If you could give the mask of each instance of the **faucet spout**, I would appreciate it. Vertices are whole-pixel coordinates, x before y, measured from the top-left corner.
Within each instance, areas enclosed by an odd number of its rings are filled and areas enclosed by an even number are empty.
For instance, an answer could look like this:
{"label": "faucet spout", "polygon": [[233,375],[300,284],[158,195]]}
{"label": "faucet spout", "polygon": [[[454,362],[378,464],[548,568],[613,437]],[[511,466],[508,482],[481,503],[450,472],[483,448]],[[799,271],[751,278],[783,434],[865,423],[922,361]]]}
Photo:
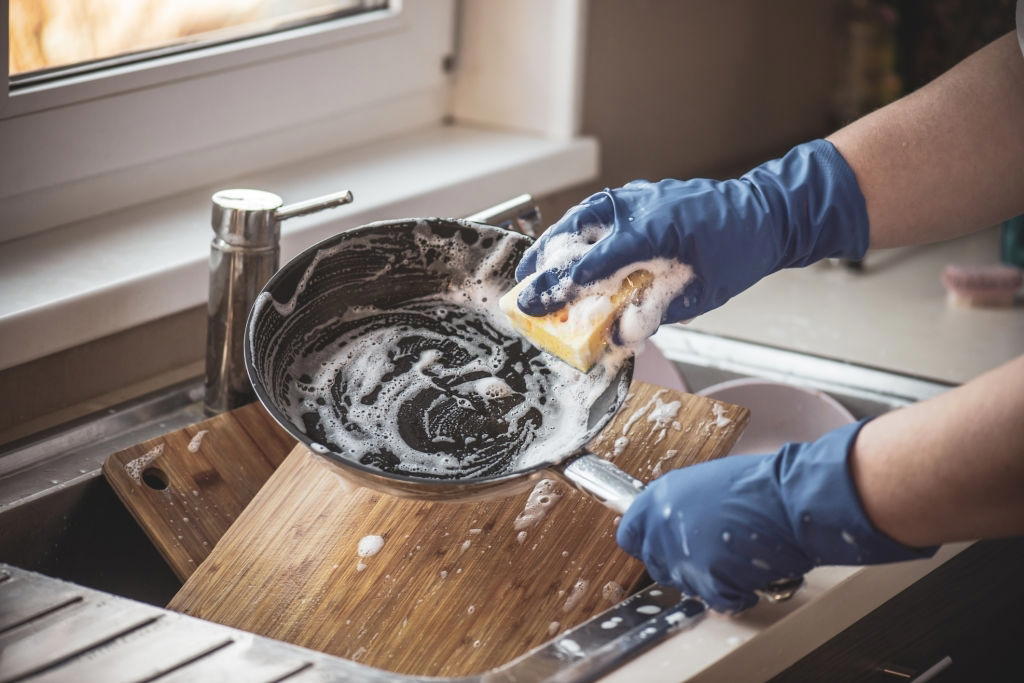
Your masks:
{"label": "faucet spout", "polygon": [[245,323],[257,295],[279,266],[281,221],[344,205],[353,201],[352,193],[347,190],[288,205],[276,194],[252,189],[232,189],[216,192],[212,198],[212,224],[214,236],[211,242],[204,409],[210,415],[242,406],[255,399],[244,365],[243,350]]}

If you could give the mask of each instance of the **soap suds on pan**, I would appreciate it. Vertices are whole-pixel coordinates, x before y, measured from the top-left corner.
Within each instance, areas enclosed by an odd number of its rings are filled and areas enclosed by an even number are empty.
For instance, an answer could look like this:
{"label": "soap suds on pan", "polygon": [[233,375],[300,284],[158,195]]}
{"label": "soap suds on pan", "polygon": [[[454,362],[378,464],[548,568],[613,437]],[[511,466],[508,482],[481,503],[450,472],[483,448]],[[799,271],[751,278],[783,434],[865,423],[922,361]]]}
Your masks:
{"label": "soap suds on pan", "polygon": [[[467,269],[464,280],[452,282],[447,291],[395,303],[384,310],[370,306],[351,306],[306,335],[302,348],[272,349],[260,353],[289,357],[287,394],[278,401],[291,423],[321,447],[345,458],[392,473],[440,479],[472,478],[505,474],[553,462],[576,448],[580,433],[586,433],[590,407],[616,377],[622,358],[601,364],[584,374],[533,347],[515,333],[497,306],[499,298],[509,286],[507,278],[493,272],[514,253],[512,239],[498,239],[476,269]],[[418,247],[408,253],[408,260],[444,253],[448,262],[470,261],[470,248],[460,240],[436,235],[425,222],[412,233]],[[294,297],[281,304],[264,292],[254,308],[254,316],[271,304],[279,315],[302,314],[297,302],[298,292],[314,280],[318,265],[338,250],[337,245],[318,253],[300,280]]]}

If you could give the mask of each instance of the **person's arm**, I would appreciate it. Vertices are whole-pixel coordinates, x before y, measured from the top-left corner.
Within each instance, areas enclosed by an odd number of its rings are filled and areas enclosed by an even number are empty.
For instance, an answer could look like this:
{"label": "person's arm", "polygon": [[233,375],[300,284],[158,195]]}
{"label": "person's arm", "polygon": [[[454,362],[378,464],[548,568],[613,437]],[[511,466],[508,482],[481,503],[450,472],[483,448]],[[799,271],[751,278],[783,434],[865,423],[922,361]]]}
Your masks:
{"label": "person's arm", "polygon": [[643,560],[654,580],[704,598],[715,610],[731,612],[756,604],[756,591],[778,580],[802,575],[815,566],[876,564],[931,556],[941,542],[1024,535],[1024,355],[956,389],[870,421],[837,428],[813,442],[787,444],[774,454],[736,455],[672,471],[649,484],[622,517],[616,539],[626,551]]}
{"label": "person's arm", "polygon": [[[879,248],[931,242],[969,233],[1024,212],[1024,134],[1024,59],[1013,35],[1007,34],[965,60],[932,83],[823,139],[799,145],[781,158],[762,164],[738,179],[720,182],[706,179],[641,181],[596,193],[568,211],[527,253],[517,269],[517,280],[531,279],[518,295],[519,308],[528,315],[545,315],[589,294],[618,291],[622,277],[654,259],[673,259],[687,266],[691,277],[661,282],[657,295],[644,305],[662,308],[640,336],[652,334],[658,323],[685,320],[714,309],[770,273],[785,268],[804,266],[826,257],[861,258],[868,246]],[[578,248],[586,229],[593,229],[586,249]]]}
{"label": "person's arm", "polygon": [[879,529],[898,541],[911,546],[926,546],[952,541],[1024,534],[1024,355],[938,397],[879,417],[865,426],[856,440],[849,464],[866,513]]}
{"label": "person's arm", "polygon": [[872,249],[938,241],[991,226],[1007,218],[1024,213],[1024,57],[1015,35],[1010,33],[988,45],[921,89],[852,123],[828,137],[854,171],[867,205]]}

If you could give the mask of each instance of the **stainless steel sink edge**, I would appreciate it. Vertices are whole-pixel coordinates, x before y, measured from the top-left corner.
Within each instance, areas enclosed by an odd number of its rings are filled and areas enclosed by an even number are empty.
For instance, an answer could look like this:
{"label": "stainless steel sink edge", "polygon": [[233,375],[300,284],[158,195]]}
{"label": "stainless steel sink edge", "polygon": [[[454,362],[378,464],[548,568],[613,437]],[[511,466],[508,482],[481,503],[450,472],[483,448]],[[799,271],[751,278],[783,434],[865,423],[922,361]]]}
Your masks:
{"label": "stainless steel sink edge", "polygon": [[[563,633],[551,641],[494,670],[458,678],[432,678],[395,673],[138,602],[69,583],[0,563],[0,614],[4,614],[4,642],[12,660],[0,670],[1,675],[18,679],[44,673],[62,680],[80,680],[102,666],[107,680],[149,680],[171,674],[178,680],[253,680],[273,674],[273,680],[335,681],[354,680],[376,683],[401,683],[420,680],[474,682],[591,681],[640,654],[667,635],[698,623],[706,611],[698,600],[683,598],[675,591],[651,587],[631,597],[592,620]],[[151,659],[130,655],[131,650],[160,647],[160,653]],[[75,623],[91,624],[93,628],[67,628]]]}
{"label": "stainless steel sink edge", "polygon": [[[782,382],[819,390],[829,394],[841,402],[856,404],[858,400],[874,404],[871,414],[882,412],[880,408],[891,409],[933,397],[955,386],[950,384],[809,354],[696,331],[678,324],[664,326],[651,340],[665,356],[679,366],[693,391],[699,391],[709,384],[736,377],[754,377]],[[702,381],[702,373],[713,375],[711,382]]]}
{"label": "stainless steel sink edge", "polygon": [[0,511],[9,506],[24,503],[62,488],[85,482],[99,475],[103,462],[111,453],[205,419],[202,407],[203,385],[201,377],[196,377],[99,412],[94,413],[34,435],[0,446]]}

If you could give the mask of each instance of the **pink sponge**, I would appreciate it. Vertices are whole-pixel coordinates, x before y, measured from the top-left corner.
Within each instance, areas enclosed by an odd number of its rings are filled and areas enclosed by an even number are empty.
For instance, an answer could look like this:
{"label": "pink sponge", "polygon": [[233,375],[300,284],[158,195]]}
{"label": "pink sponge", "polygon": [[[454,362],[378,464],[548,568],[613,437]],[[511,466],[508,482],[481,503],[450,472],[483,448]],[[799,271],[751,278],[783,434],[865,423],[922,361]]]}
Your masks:
{"label": "pink sponge", "polygon": [[1013,305],[1016,292],[1020,289],[1024,276],[1018,268],[1002,265],[964,266],[948,264],[942,275],[942,281],[947,290],[950,304],[977,307],[1004,307]]}

